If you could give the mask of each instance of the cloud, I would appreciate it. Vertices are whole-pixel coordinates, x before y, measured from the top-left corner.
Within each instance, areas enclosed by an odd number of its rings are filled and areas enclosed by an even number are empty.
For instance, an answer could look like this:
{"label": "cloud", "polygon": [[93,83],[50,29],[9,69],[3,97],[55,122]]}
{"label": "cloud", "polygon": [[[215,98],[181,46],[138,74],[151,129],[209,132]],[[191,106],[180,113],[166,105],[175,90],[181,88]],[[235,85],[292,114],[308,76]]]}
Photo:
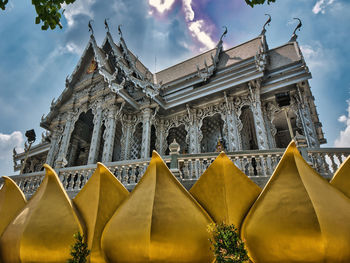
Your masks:
{"label": "cloud", "polygon": [[320,14],[325,14],[325,11],[328,6],[332,5],[335,1],[336,0],[318,0],[314,6],[312,10],[313,13],[315,14],[322,13]]}
{"label": "cloud", "polygon": [[[211,37],[211,33],[214,26],[209,20],[201,18],[202,19],[196,19],[196,15],[195,11],[192,6],[193,2],[192,0],[182,0],[182,7],[184,14],[185,21],[188,29],[192,37],[201,44],[202,48],[198,50],[201,51],[214,48],[216,44]],[[160,13],[171,10],[174,5],[175,0],[149,0],[149,5],[156,8],[156,10]],[[147,13],[149,16],[153,16],[154,12],[152,11]]]}
{"label": "cloud", "polygon": [[92,5],[94,4],[96,0],[81,0],[77,1],[72,4],[63,6],[63,9],[65,9],[64,13],[64,17],[66,18],[68,26],[69,27],[73,26],[75,22],[75,17],[78,15],[86,15],[93,19],[93,13],[91,10]]}
{"label": "cloud", "polygon": [[334,146],[337,147],[350,147],[350,99],[346,101],[348,105],[347,112],[348,112],[347,116],[345,115],[341,115],[338,119],[338,121],[345,124],[346,125],[345,129],[340,131],[340,133],[336,139],[334,143]]}
{"label": "cloud", "polygon": [[320,42],[316,41],[315,41],[310,44],[312,45],[304,44],[306,45],[301,45],[300,48],[308,66],[311,68],[312,72],[323,70],[324,71],[329,71],[336,68],[336,66],[334,62],[334,58],[331,57],[334,56],[334,52],[330,49],[328,49],[324,48]]}
{"label": "cloud", "polygon": [[[210,35],[210,27],[212,27],[212,25],[208,25],[207,21],[203,19],[195,20],[195,13],[192,7],[192,0],[184,0],[182,1],[183,5],[183,9],[185,14],[185,19],[188,25],[188,28],[191,33],[191,35],[201,43],[205,48],[203,49],[210,49],[214,48],[216,44],[215,43],[212,39]],[[202,49],[200,49],[200,51],[205,51]]]}
{"label": "cloud", "polygon": [[183,0],[183,6],[185,14],[185,17],[186,21],[193,21],[194,19],[194,15],[195,15],[191,5],[192,4],[192,0]]}
{"label": "cloud", "polygon": [[23,151],[23,145],[24,139],[23,134],[19,131],[15,131],[10,134],[6,134],[0,133],[0,176],[13,174],[13,163],[12,158],[13,150],[16,146],[17,151],[19,152]]}
{"label": "cloud", "polygon": [[216,44],[212,39],[209,34],[210,33],[205,32],[206,26],[204,20],[199,20],[189,23],[189,30],[190,30],[193,37],[194,37],[207,48],[210,49],[214,48]]}
{"label": "cloud", "polygon": [[165,11],[169,11],[172,7],[173,3],[174,5],[175,0],[149,0],[149,5],[155,8],[160,13],[164,13]]}

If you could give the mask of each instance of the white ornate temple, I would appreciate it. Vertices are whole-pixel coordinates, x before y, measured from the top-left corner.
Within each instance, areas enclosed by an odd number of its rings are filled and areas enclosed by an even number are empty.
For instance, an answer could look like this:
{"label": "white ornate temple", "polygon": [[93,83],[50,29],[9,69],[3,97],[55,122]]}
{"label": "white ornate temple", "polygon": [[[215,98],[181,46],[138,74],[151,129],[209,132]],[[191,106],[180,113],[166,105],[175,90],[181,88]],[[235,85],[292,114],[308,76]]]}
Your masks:
{"label": "white ornate temple", "polygon": [[[265,35],[265,25],[260,35],[255,38],[227,50],[223,50],[223,38],[227,30],[221,37],[215,48],[154,74],[128,49],[119,26],[119,42],[115,42],[106,23],[107,34],[101,46],[97,44],[92,31],[89,41],[76,67],[70,76],[66,79],[65,88],[59,98],[53,100],[48,114],[42,117],[41,126],[48,131],[41,143],[30,148],[23,172],[25,174],[41,171],[44,162],[58,169],[88,166],[99,161],[105,164],[124,161],[124,167],[136,160],[147,160],[154,149],[162,156],[169,156],[169,146],[175,139],[180,147],[178,154],[185,156],[216,152],[223,150],[232,154],[257,150],[255,158],[247,158],[247,162],[257,162],[257,155],[273,149],[283,151],[293,137],[297,136],[307,143],[306,147],[316,149],[326,141],[324,137],[308,81],[311,76],[300,49],[295,31],[290,41],[283,45],[272,49],[268,47]],[[26,154],[14,152],[15,170],[20,170]],[[254,174],[260,173],[253,166]],[[264,165],[259,163],[263,170]]]}

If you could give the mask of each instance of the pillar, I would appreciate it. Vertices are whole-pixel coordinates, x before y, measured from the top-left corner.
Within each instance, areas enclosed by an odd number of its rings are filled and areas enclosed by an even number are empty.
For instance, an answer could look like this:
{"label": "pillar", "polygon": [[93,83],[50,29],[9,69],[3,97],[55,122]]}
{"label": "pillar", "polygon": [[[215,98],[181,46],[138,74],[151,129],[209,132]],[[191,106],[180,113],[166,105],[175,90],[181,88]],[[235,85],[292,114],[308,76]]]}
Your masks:
{"label": "pillar", "polygon": [[258,146],[260,150],[265,150],[269,149],[268,142],[267,133],[264,119],[261,106],[260,93],[260,84],[257,80],[253,82],[248,84],[248,85],[250,92],[251,103],[250,107],[252,111],[254,120],[256,134]]}
{"label": "pillar", "polygon": [[103,137],[104,135],[104,145],[103,149],[102,162],[105,163],[110,162],[112,161],[114,142],[116,125],[116,121],[115,117],[116,113],[116,109],[117,108],[113,107],[108,110],[108,111],[105,122],[105,127],[106,127]]}
{"label": "pillar", "polygon": [[97,162],[101,140],[102,124],[102,107],[103,106],[99,105],[93,110],[94,117],[93,122],[94,126],[92,136],[89,153],[88,160],[88,164],[92,164]]}
{"label": "pillar", "polygon": [[144,108],[142,112],[143,113],[142,117],[143,121],[142,143],[141,150],[141,158],[148,158],[149,156],[150,147],[151,131],[151,114],[152,112],[150,108]]}
{"label": "pillar", "polygon": [[236,111],[233,105],[233,102],[226,102],[230,105],[226,105],[226,114],[225,119],[227,130],[227,143],[226,147],[228,152],[232,152],[237,151],[241,149],[241,146],[239,142],[239,138],[240,138],[238,129],[237,124],[237,116]]}
{"label": "pillar", "polygon": [[123,136],[121,142],[121,156],[122,160],[129,160],[130,158],[130,151],[132,135],[132,128],[134,124],[133,123],[131,120],[131,116],[128,115],[126,121],[124,118],[122,125],[123,125],[122,128]]}
{"label": "pillar", "polygon": [[194,109],[189,109],[189,123],[186,128],[187,128],[188,135],[189,141],[189,153],[191,154],[200,153],[201,151],[200,146],[203,135],[200,129],[201,124],[197,118],[196,117],[196,110]]}
{"label": "pillar", "polygon": [[58,168],[64,167],[67,163],[66,157],[68,149],[70,138],[71,134],[73,130],[75,119],[76,119],[73,113],[74,112],[71,112],[67,114],[65,126],[63,134],[57,160],[56,159],[55,167]]}
{"label": "pillar", "polygon": [[46,159],[46,163],[50,165],[50,166],[54,166],[54,158],[56,150],[57,150],[59,139],[62,134],[58,130],[54,130],[51,137],[51,142],[49,151]]}
{"label": "pillar", "polygon": [[298,84],[297,87],[297,96],[296,94],[298,109],[298,113],[302,124],[308,147],[314,148],[318,148],[320,145],[317,136],[316,130],[313,123],[309,106],[308,99],[309,99],[305,94],[305,92],[303,92],[303,88],[307,88],[302,85],[303,84]]}
{"label": "pillar", "polygon": [[160,120],[157,124],[156,131],[157,134],[156,149],[160,155],[164,155],[167,149],[168,145],[167,146],[166,136],[166,132],[164,122],[164,120]]}

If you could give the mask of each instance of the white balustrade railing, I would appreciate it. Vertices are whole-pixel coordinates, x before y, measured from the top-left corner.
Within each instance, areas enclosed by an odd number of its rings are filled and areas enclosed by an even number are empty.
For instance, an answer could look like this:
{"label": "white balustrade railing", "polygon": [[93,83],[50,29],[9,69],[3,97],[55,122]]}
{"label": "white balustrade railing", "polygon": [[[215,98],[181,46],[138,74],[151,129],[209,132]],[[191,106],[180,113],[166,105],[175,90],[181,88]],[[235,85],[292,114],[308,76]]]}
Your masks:
{"label": "white balustrade railing", "polygon": [[[227,153],[228,157],[248,176],[254,180],[261,178],[267,178],[271,176],[282,156],[285,149],[273,149],[271,150],[259,150],[232,152]],[[219,153],[203,153],[201,154],[188,154],[168,156],[163,156],[163,159],[169,167],[179,171],[179,176],[184,181],[194,181],[198,179],[215,159]],[[306,153],[304,157],[315,170],[323,176],[327,178],[331,178],[340,165],[350,153],[350,148],[320,148],[318,149],[305,149]],[[150,161],[150,158],[146,159],[131,160],[106,163],[107,168],[114,174],[117,179],[125,185],[127,189],[131,190],[137,184],[144,173]],[[90,165],[80,166],[57,169],[56,171],[64,187],[68,193],[78,193],[86,183],[96,169],[96,164]],[[36,190],[40,184],[44,176],[44,171],[34,173],[12,176],[11,177],[18,185],[27,197],[31,196]],[[175,167],[170,167],[171,159],[175,157]],[[3,183],[0,177],[0,186]]]}
{"label": "white balustrade railing", "polygon": [[[284,152],[283,150],[277,149],[275,150],[262,150],[242,151],[238,152],[226,153],[230,159],[234,162],[236,166],[242,170],[247,176],[270,176],[274,170],[278,163]],[[183,179],[198,179],[215,159],[218,155],[218,153],[207,153],[203,154],[195,154],[179,155],[178,159],[179,167]]]}

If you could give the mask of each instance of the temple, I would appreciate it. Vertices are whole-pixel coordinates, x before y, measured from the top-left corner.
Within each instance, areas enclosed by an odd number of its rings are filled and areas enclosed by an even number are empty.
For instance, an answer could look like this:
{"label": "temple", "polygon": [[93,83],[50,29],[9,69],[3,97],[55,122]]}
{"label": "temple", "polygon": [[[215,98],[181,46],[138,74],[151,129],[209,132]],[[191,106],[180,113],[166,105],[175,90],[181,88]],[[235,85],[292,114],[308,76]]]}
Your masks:
{"label": "temple", "polygon": [[[126,184],[136,183],[142,168],[155,150],[177,170],[180,178],[198,178],[205,167],[210,164],[210,154],[223,150],[231,155],[241,169],[253,175],[263,174],[268,176],[274,162],[278,161],[277,151],[282,153],[292,139],[296,139],[302,145],[308,149],[319,149],[320,145],[326,143],[316,109],[308,80],[312,77],[300,49],[295,31],[290,41],[281,46],[270,49],[267,44],[265,24],[261,33],[255,38],[227,50],[223,49],[225,31],[214,49],[155,73],[151,72],[128,48],[123,36],[122,30],[118,26],[119,42],[115,42],[106,22],[106,36],[101,46],[96,43],[92,28],[89,41],[75,69],[65,82],[65,87],[58,99],[53,99],[48,114],[43,116],[40,125],[47,130],[40,143],[21,153],[14,152],[14,170],[28,175],[40,172],[45,162],[63,174],[68,173],[71,177],[66,183],[74,185],[80,179],[74,175],[85,173],[99,161],[110,166],[117,176]],[[182,156],[182,163],[173,164],[171,148],[172,143],[177,157]],[[247,154],[239,159],[238,155]],[[209,158],[203,159],[204,153]],[[270,155],[269,159],[261,157]],[[127,174],[128,178],[121,178]]]}

